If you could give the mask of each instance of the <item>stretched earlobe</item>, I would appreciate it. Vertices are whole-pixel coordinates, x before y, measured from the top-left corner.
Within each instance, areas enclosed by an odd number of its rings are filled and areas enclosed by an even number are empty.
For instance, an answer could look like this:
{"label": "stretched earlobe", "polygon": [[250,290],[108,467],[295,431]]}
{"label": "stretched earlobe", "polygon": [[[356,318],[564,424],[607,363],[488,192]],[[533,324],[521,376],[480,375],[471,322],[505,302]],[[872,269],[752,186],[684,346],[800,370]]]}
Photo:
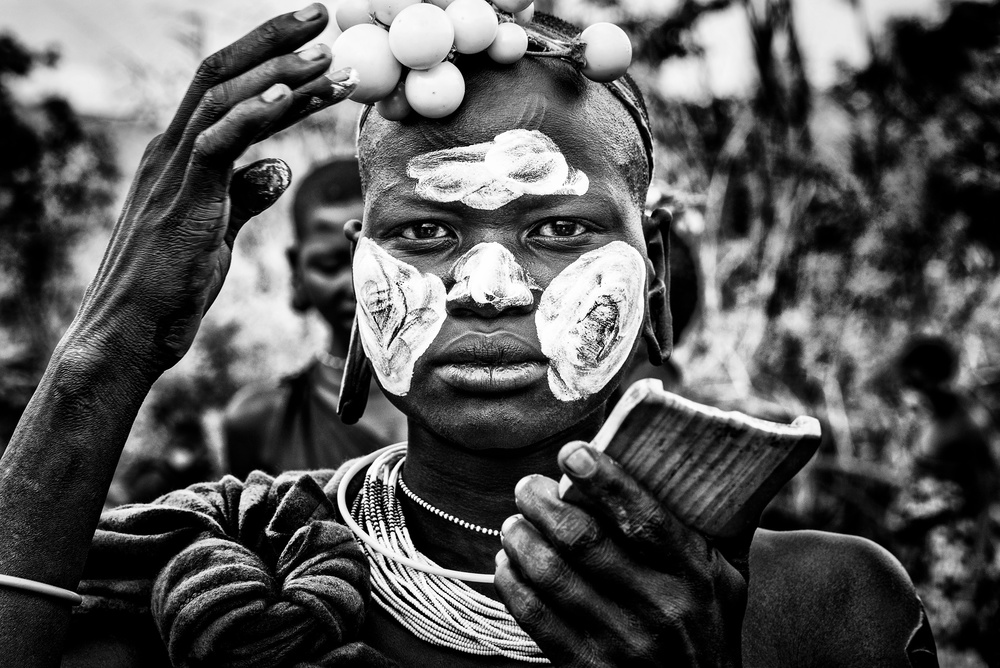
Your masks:
{"label": "stretched earlobe", "polygon": [[[367,404],[372,374],[371,368],[361,341],[357,315],[355,315],[350,338],[337,410],[344,424],[355,424],[362,416]],[[352,264],[361,229],[361,220],[348,220],[344,227],[345,234],[350,242]]]}
{"label": "stretched earlobe", "polygon": [[372,376],[371,368],[361,343],[357,314],[353,324],[343,376],[341,389],[337,409],[343,423],[348,424],[355,424],[363,415],[367,404]]}
{"label": "stretched earlobe", "polygon": [[663,364],[671,356],[673,343],[672,326],[672,318],[669,302],[669,235],[672,218],[670,211],[664,208],[657,208],[644,221],[643,227],[646,239],[647,253],[647,303],[642,333],[650,362],[658,366]]}

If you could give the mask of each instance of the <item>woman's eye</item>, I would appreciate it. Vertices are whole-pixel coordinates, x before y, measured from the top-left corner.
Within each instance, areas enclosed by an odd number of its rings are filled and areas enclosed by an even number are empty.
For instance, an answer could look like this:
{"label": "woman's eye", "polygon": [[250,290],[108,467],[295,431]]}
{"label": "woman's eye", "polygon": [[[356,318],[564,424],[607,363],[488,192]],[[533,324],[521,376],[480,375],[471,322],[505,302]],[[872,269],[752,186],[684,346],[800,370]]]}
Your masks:
{"label": "woman's eye", "polygon": [[420,223],[408,226],[402,229],[401,235],[407,239],[420,240],[440,238],[448,236],[450,232],[444,227],[435,223]]}
{"label": "woman's eye", "polygon": [[558,220],[544,223],[536,229],[536,235],[546,237],[574,237],[579,236],[585,233],[588,229],[582,224],[575,221]]}

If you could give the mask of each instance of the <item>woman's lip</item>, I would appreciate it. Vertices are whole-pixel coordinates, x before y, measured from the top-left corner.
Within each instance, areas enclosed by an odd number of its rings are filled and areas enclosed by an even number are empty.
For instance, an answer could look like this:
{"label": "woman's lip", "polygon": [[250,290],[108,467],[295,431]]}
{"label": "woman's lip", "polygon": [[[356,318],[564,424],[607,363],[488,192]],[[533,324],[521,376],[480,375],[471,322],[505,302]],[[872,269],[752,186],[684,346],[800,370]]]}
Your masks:
{"label": "woman's lip", "polygon": [[445,383],[459,390],[481,393],[501,393],[523,389],[533,384],[545,376],[547,369],[547,364],[535,361],[499,364],[495,365],[476,363],[448,363],[438,366],[435,371]]}
{"label": "woman's lip", "polygon": [[548,360],[539,350],[539,345],[533,345],[519,336],[510,332],[465,332],[449,341],[431,356],[432,362],[442,365],[467,365],[489,367],[500,367],[531,363],[547,364]]}

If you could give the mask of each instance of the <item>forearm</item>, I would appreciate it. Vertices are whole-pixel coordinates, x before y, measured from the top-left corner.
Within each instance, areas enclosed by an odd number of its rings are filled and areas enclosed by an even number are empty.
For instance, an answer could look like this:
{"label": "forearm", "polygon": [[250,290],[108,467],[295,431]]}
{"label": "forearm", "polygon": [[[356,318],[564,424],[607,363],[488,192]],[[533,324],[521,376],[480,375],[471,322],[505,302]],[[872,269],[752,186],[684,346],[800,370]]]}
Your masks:
{"label": "forearm", "polygon": [[[234,160],[259,138],[346,98],[359,82],[349,71],[339,81],[325,77],[332,60],[328,51],[301,57],[293,52],[320,34],[328,23],[325,8],[316,3],[300,11],[279,16],[204,61],[171,124],[147,148],[103,260],[72,327],[60,344],[0,463],[0,572],[70,589],[77,586],[106,494],[133,420],[153,380],[188,351],[205,311],[220,291],[231,260],[233,240],[244,223],[271,205],[289,184],[290,172],[282,162],[260,161],[234,172]],[[19,590],[0,587],[0,664],[30,668],[57,665],[69,615],[67,604]]]}
{"label": "forearm", "polygon": [[[152,376],[139,372],[135,351],[124,350],[120,341],[94,341],[70,332],[57,349],[0,462],[0,533],[4,538],[0,558],[0,572],[74,590],[78,584],[103,503],[124,444],[136,414],[152,381]],[[0,651],[6,664],[30,667],[57,665],[70,609],[64,601],[0,586]]]}

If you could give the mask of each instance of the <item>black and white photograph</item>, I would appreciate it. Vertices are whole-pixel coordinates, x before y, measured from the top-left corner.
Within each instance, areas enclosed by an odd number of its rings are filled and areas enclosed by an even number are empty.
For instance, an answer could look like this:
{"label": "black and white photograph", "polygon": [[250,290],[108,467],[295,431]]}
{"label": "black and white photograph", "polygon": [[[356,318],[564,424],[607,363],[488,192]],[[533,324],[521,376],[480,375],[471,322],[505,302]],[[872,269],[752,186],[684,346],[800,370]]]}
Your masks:
{"label": "black and white photograph", "polygon": [[301,4],[280,0],[0,0],[0,668],[513,668],[532,664],[584,668],[1000,668],[1000,0],[334,0]]}

